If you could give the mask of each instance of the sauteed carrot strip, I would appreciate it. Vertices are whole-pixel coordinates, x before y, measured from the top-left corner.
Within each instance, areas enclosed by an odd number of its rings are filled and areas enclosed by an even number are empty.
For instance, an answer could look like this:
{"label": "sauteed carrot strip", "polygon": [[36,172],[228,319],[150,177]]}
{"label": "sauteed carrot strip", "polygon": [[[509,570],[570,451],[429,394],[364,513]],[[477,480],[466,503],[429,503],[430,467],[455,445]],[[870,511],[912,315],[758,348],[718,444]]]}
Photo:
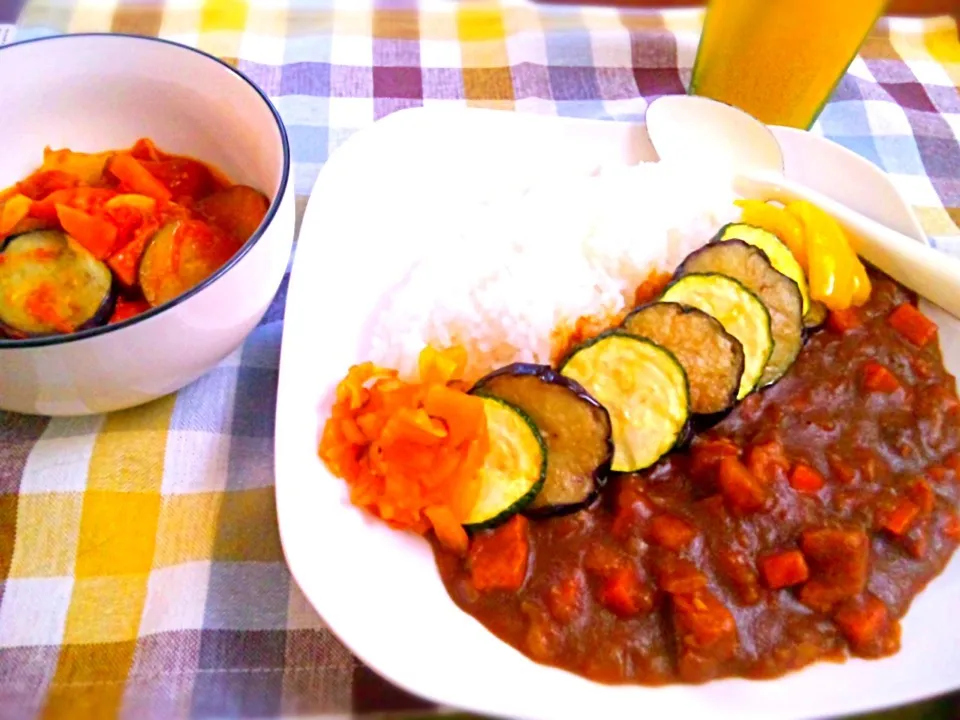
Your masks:
{"label": "sauteed carrot strip", "polygon": [[117,228],[109,221],[83,212],[64,205],[56,205],[57,216],[64,231],[72,237],[98,259],[105,259],[113,250],[117,235]]}
{"label": "sauteed carrot strip", "polygon": [[172,195],[169,189],[158,180],[132,155],[120,153],[111,160],[108,167],[110,172],[133,192],[153,198],[159,201],[169,201]]}
{"label": "sauteed carrot strip", "polygon": [[347,481],[352,501],[394,526],[423,534],[432,528],[441,544],[459,553],[466,552],[468,543],[463,524],[479,493],[479,470],[487,452],[488,440],[483,401],[456,388],[466,364],[466,354],[460,347],[442,352],[428,346],[420,355],[420,382],[412,383],[398,380],[396,372],[365,363],[352,367],[336,390],[336,401],[320,442],[320,455],[331,471]]}
{"label": "sauteed carrot strip", "polygon": [[32,202],[27,196],[19,194],[15,194],[6,201],[0,208],[0,237],[4,236],[12,232],[15,227],[29,214]]}

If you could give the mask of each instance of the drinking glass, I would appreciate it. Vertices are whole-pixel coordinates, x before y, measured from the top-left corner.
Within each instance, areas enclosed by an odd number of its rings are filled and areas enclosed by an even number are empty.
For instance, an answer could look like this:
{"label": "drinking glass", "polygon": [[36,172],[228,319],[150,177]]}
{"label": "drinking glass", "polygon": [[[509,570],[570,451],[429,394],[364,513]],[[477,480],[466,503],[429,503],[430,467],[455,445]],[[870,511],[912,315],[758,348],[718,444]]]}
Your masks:
{"label": "drinking glass", "polygon": [[709,97],[743,109],[765,123],[809,129],[875,23],[883,13],[889,0],[709,0],[690,87],[691,94]]}

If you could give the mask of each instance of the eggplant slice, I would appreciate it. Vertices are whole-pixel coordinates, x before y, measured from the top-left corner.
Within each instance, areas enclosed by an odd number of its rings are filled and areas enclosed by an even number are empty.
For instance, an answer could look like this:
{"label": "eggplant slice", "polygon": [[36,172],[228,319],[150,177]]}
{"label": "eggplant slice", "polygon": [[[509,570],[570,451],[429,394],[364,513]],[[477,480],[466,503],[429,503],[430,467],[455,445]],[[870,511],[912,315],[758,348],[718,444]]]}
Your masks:
{"label": "eggplant slice", "polygon": [[608,413],[582,386],[545,365],[522,363],[515,363],[494,371],[477,382],[471,393],[500,398],[521,409],[534,421],[547,446],[547,473],[543,487],[524,512],[532,516],[558,515],[584,508],[595,499],[606,480],[613,454],[611,422]]}
{"label": "eggplant slice", "polygon": [[664,302],[676,302],[698,308],[715,318],[723,325],[724,329],[739,341],[744,353],[744,366],[737,398],[742,399],[755,389],[773,349],[770,314],[763,302],[739,281],[717,273],[693,273],[684,275],[670,285],[660,299]]}
{"label": "eggplant slice", "polygon": [[741,343],[724,329],[723,325],[712,316],[696,308],[674,302],[659,302],[643,306],[630,313],[621,326],[629,333],[650,339],[673,353],[685,370],[690,386],[690,402],[692,412],[698,415],[711,415],[728,411],[735,404],[744,368],[744,353]]}
{"label": "eggplant slice", "polygon": [[547,448],[539,431],[532,419],[519,408],[500,398],[482,395],[489,436],[490,449],[479,471],[479,490],[477,498],[464,526],[471,531],[495,527],[527,507],[542,489],[547,470]]}
{"label": "eggplant slice", "polygon": [[741,240],[728,240],[720,243],[707,245],[688,256],[677,271],[678,278],[690,273],[718,273],[732,278],[740,282],[763,302],[770,315],[774,347],[758,382],[758,388],[773,384],[787,372],[798,356],[803,345],[802,296],[796,282],[774,268],[763,251]]}
{"label": "eggplant slice", "polygon": [[111,314],[115,299],[112,276],[109,268],[66,234],[56,230],[42,230],[21,234],[8,239],[0,253],[0,326],[11,337],[35,337],[72,332],[104,324]]}
{"label": "eggplant slice", "polygon": [[680,442],[686,439],[690,416],[688,380],[682,366],[672,353],[650,340],[616,330],[604,333],[574,348],[561,365],[560,372],[583,386],[609,413],[614,444],[614,452],[611,470],[615,472],[636,472],[651,466]]}

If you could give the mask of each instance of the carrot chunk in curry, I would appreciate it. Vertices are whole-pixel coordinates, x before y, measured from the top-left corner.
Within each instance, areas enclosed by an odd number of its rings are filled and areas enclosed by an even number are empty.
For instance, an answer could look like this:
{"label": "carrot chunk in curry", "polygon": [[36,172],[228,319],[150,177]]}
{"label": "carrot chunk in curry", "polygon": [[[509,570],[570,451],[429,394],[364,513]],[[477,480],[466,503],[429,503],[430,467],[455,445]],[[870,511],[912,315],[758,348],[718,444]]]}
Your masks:
{"label": "carrot chunk in curry", "polygon": [[746,513],[758,511],[764,507],[768,498],[767,490],[761,482],[742,462],[732,457],[724,457],[719,463],[719,484],[722,492],[732,507],[737,510]]}
{"label": "carrot chunk in curry", "polygon": [[892,393],[897,391],[901,386],[895,375],[883,365],[875,361],[868,361],[864,366],[862,370],[862,380],[863,388],[870,392]]}
{"label": "carrot chunk in curry", "polygon": [[739,601],[748,606],[756,604],[761,596],[759,575],[752,560],[744,552],[729,548],[724,548],[717,551],[716,559],[719,572],[732,586]]}
{"label": "carrot chunk in curry", "polygon": [[921,477],[910,482],[906,488],[906,492],[911,501],[917,505],[921,514],[926,515],[930,513],[935,509],[936,497],[929,483],[922,479]]}
{"label": "carrot chunk in curry", "polygon": [[692,478],[698,482],[708,485],[715,482],[717,473],[721,460],[728,457],[733,458],[738,458],[741,450],[733,443],[728,440],[721,439],[700,442],[693,445],[689,462],[689,472]]}
{"label": "carrot chunk in curry", "polygon": [[855,651],[865,656],[887,654],[891,649],[885,645],[898,643],[898,636],[889,636],[889,612],[883,602],[869,592],[862,597],[844,602],[833,617],[834,621]]}
{"label": "carrot chunk in curry", "polygon": [[736,622],[731,612],[709,591],[702,590],[688,594],[675,595],[672,600],[673,618],[678,650],[678,670],[680,677],[689,682],[700,682],[714,677],[720,665],[734,654],[739,644]]}
{"label": "carrot chunk in curry", "polygon": [[695,538],[697,534],[696,529],[682,519],[668,514],[656,515],[651,521],[649,528],[649,541],[655,544],[671,550],[680,551],[687,547]]}
{"label": "carrot chunk in curry", "polygon": [[775,439],[751,446],[747,451],[745,461],[746,467],[756,478],[769,485],[790,469],[790,463],[786,457],[782,444]]}
{"label": "carrot chunk in curry", "polygon": [[817,493],[822,489],[825,483],[823,476],[816,470],[808,465],[801,463],[795,466],[790,473],[789,482],[792,488],[798,492],[811,493]]}
{"label": "carrot chunk in curry", "polygon": [[909,303],[903,303],[894,310],[888,318],[888,323],[909,341],[919,347],[923,347],[937,335],[938,326],[913,305]]}
{"label": "carrot chunk in curry", "polygon": [[527,572],[529,550],[528,529],[528,520],[521,515],[516,515],[499,527],[476,536],[471,544],[467,560],[474,587],[480,591],[497,590],[516,591],[522,586]]}
{"label": "carrot chunk in curry", "polygon": [[920,514],[920,508],[914,503],[907,499],[901,499],[888,506],[881,506],[877,512],[877,523],[884,529],[895,535],[903,535],[911,526]]}
{"label": "carrot chunk in curry", "polygon": [[827,317],[827,326],[836,333],[844,333],[849,332],[861,326],[862,321],[856,308],[850,308],[843,310],[830,310]]}
{"label": "carrot chunk in curry", "polygon": [[650,611],[653,607],[653,593],[651,589],[645,586],[635,568],[625,567],[615,571],[604,581],[600,596],[602,604],[618,616],[627,617]]}
{"label": "carrot chunk in curry", "polygon": [[791,550],[766,556],[761,559],[760,564],[765,582],[769,588],[776,590],[805,582],[809,576],[809,571],[803,554],[796,550]]}
{"label": "carrot chunk in curry", "polygon": [[868,578],[870,541],[864,530],[849,528],[822,528],[804,532],[801,536],[801,549],[810,568],[810,579],[800,590],[800,600],[813,609],[827,613],[837,602],[857,595],[864,590]]}

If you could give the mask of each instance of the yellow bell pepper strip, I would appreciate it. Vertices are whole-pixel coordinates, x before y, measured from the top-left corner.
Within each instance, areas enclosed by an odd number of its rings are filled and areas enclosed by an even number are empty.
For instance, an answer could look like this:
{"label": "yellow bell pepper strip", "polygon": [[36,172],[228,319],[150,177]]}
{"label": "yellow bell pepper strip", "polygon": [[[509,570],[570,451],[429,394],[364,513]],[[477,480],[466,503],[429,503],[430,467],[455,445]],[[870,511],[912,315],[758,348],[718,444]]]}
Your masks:
{"label": "yellow bell pepper strip", "polygon": [[845,268],[844,272],[848,274],[848,280],[850,287],[850,306],[859,307],[867,302],[872,292],[872,285],[864,265],[853,248],[845,231],[833,217],[811,204],[798,202],[790,204],[795,210],[799,207],[809,208],[800,212],[806,212],[814,218],[815,225],[829,238],[833,248],[833,253],[838,256],[838,267]]}
{"label": "yellow bell pepper strip", "polygon": [[30,211],[33,201],[25,195],[19,194],[15,194],[0,206],[0,237],[6,236],[12,232],[23,219],[27,217]]}
{"label": "yellow bell pepper strip", "polygon": [[808,271],[803,226],[801,221],[781,207],[761,200],[742,199],[734,201],[736,205],[742,209],[741,222],[761,228],[776,235],[790,250],[804,271]]}
{"label": "yellow bell pepper strip", "polygon": [[807,269],[810,295],[812,299],[821,301],[831,310],[844,310],[851,306],[854,289],[854,269],[852,265],[853,255],[839,226],[826,213],[806,201],[796,201],[787,205],[785,210],[802,222],[807,255]]}
{"label": "yellow bell pepper strip", "polygon": [[853,275],[853,292],[851,301],[851,305],[857,307],[861,306],[867,302],[872,292],[872,285],[865,267],[857,255],[842,228],[837,227],[844,236],[847,249],[851,257],[851,263]]}

